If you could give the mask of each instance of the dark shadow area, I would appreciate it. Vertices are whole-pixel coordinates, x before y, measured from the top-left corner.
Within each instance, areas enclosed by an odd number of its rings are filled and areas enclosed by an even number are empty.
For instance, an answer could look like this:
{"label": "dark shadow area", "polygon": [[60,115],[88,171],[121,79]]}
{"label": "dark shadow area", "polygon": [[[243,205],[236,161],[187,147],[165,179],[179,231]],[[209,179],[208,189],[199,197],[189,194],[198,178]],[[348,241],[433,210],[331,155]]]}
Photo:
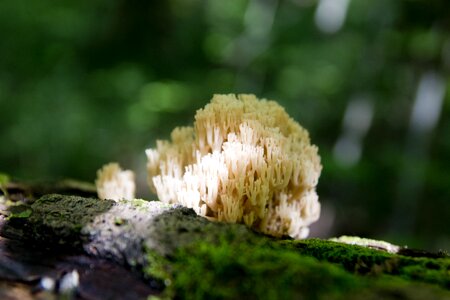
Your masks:
{"label": "dark shadow area", "polygon": [[[57,297],[63,278],[72,272],[76,271],[79,277],[76,287],[71,299],[125,299],[145,299],[148,295],[160,293],[156,289],[126,268],[98,258],[93,258],[81,253],[72,253],[40,248],[18,241],[0,238],[0,282],[5,283],[5,289],[0,284],[0,295],[4,295],[3,299],[27,299],[22,296],[28,294],[30,298],[38,299],[47,293],[47,297],[52,296]],[[54,290],[45,290],[43,286],[44,278],[55,283]],[[19,290],[12,289],[13,283],[23,284]]]}
{"label": "dark shadow area", "polygon": [[[155,295],[161,293],[161,284],[150,278],[143,278],[142,273],[127,265],[122,265],[95,255],[95,249],[88,255],[81,246],[91,238],[83,234],[80,230],[97,215],[108,211],[115,202],[84,197],[52,194],[41,197],[42,191],[63,191],[69,194],[92,195],[87,189],[65,183],[40,185],[12,184],[6,189],[14,204],[0,214],[0,296],[4,299],[49,299],[67,296],[71,299],[132,299],[145,299],[149,295]],[[71,290],[63,290],[76,271],[76,279]],[[54,285],[48,287],[49,282]]]}

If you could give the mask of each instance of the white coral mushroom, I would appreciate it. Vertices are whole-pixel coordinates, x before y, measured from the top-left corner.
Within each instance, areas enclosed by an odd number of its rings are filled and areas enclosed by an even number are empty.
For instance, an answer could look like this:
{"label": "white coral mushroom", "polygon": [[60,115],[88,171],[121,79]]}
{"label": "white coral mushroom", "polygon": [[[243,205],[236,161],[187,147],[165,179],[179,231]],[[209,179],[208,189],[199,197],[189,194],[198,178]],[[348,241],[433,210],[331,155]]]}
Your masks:
{"label": "white coral mushroom", "polygon": [[96,186],[99,199],[124,200],[130,200],[135,198],[135,189],[134,172],[127,170],[122,170],[118,163],[111,163],[104,165],[101,169],[97,171],[97,175]]}
{"label": "white coral mushroom", "polygon": [[178,203],[194,209],[197,213],[209,219],[235,223],[243,223],[261,232],[275,236],[288,235],[295,238],[306,238],[309,232],[309,225],[320,217],[320,205],[315,189],[322,169],[317,147],[310,144],[309,134],[305,129],[288,116],[284,109],[274,101],[258,100],[254,95],[215,95],[210,103],[196,113],[194,127],[175,128],[171,135],[171,141],[157,141],[156,149],[146,149],[149,185],[162,201],[169,203]]}

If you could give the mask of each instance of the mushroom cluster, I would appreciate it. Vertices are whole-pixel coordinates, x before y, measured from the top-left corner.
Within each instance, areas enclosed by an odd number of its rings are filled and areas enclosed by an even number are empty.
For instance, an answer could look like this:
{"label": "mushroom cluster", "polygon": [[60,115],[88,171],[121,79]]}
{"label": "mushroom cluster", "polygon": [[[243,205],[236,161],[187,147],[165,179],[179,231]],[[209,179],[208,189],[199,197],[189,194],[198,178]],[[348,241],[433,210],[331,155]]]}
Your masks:
{"label": "mushroom cluster", "polygon": [[308,132],[290,117],[282,107],[273,101],[259,100],[253,95],[215,95],[209,104],[196,112],[194,127],[178,127],[171,132],[171,141],[157,141],[156,148],[146,150],[149,185],[162,202],[177,203],[192,208],[200,215],[212,220],[236,223],[244,223],[258,231],[277,237],[288,235],[300,239],[308,236],[310,224],[318,219],[320,214],[320,204],[315,190],[322,168],[317,146],[311,145]]}
{"label": "mushroom cluster", "polygon": [[121,200],[130,200],[135,198],[135,176],[133,172],[129,170],[121,170],[119,163],[111,163],[104,165],[101,169],[97,171],[96,187],[98,196],[100,199]]}

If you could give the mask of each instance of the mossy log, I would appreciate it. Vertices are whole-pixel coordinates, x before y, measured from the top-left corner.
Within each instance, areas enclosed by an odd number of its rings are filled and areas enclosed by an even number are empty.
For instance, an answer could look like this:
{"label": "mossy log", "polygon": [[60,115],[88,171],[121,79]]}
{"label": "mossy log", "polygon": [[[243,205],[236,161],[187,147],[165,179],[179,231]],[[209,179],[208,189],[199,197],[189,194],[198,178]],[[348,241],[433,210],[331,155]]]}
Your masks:
{"label": "mossy log", "polygon": [[63,251],[77,249],[93,257],[109,260],[129,268],[160,289],[160,298],[213,299],[370,299],[450,299],[450,258],[445,254],[414,257],[325,240],[313,239],[301,240],[275,239],[254,232],[243,225],[212,222],[198,216],[190,209],[154,201],[137,200],[116,202],[107,200],[53,194],[44,196],[30,204],[22,205],[20,210],[12,213],[2,225],[2,236],[42,248]]}

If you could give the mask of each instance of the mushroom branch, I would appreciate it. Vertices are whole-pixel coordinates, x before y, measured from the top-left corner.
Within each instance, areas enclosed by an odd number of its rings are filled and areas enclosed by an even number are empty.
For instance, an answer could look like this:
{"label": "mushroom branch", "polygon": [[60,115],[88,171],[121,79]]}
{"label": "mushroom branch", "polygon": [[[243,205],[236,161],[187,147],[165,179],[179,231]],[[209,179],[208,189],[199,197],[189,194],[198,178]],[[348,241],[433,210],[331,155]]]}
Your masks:
{"label": "mushroom branch", "polygon": [[316,191],[316,187],[322,168],[317,146],[311,144],[308,131],[292,119],[280,105],[273,101],[259,100],[253,95],[234,95],[214,95],[210,103],[197,111],[193,127],[177,127],[172,132],[170,141],[157,140],[156,148],[146,150],[148,175],[148,182],[151,188],[163,202],[180,204],[193,209],[198,214],[212,220],[234,223],[244,223],[255,230],[277,237],[288,235],[298,239],[307,237],[309,233],[309,225],[317,220],[320,214],[320,205]]}

